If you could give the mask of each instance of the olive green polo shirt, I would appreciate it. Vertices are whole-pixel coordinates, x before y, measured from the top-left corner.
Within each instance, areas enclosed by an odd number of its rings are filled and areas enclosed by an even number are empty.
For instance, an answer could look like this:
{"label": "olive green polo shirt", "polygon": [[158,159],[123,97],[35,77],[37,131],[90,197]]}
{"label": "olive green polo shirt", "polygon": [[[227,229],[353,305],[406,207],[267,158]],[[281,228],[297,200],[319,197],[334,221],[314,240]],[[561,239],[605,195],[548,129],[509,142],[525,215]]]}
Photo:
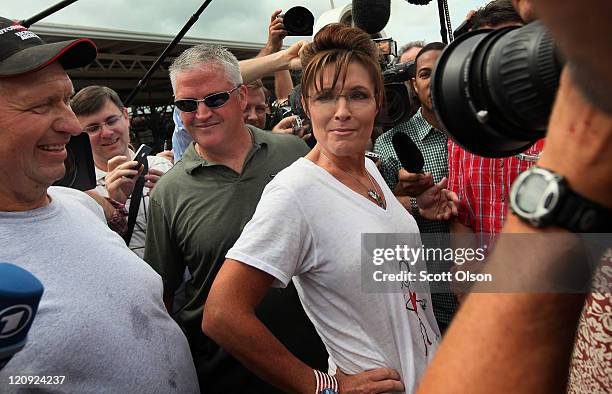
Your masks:
{"label": "olive green polo shirt", "polygon": [[179,323],[187,332],[190,343],[200,343],[203,306],[212,281],[204,287],[204,282],[213,265],[219,268],[224,260],[226,252],[231,248],[254,213],[265,186],[279,172],[307,153],[310,149],[302,140],[291,135],[274,134],[249,126],[253,136],[253,145],[245,160],[242,172],[238,173],[224,165],[208,162],[197,154],[192,142],[181,159],[158,181],[150,198],[144,259],[162,276],[165,293],[173,294],[182,281],[187,266],[193,278],[186,283],[186,304],[175,317]]}

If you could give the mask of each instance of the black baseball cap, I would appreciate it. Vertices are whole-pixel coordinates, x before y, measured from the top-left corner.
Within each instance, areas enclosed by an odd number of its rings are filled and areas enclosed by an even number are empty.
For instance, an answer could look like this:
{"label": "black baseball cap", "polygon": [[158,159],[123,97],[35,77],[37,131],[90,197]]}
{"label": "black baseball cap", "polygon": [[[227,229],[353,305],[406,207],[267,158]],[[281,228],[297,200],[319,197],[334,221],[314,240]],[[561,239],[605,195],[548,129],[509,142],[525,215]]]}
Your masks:
{"label": "black baseball cap", "polygon": [[21,75],[39,70],[47,66],[56,60],[60,62],[64,69],[68,69],[87,65],[94,60],[97,54],[97,49],[93,41],[84,38],[53,43],[46,43],[35,34],[18,23],[0,16],[0,77],[9,77]]}

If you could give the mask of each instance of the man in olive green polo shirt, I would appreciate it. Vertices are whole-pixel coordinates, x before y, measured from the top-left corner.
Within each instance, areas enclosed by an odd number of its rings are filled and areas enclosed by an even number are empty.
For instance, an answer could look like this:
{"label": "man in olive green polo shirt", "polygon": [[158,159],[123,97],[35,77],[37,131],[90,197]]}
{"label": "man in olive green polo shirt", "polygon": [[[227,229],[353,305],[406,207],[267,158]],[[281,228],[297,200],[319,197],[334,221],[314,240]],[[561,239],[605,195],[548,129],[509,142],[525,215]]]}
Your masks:
{"label": "man in olive green polo shirt", "polygon": [[[204,44],[189,49],[175,59],[170,69],[170,76],[181,119],[193,139],[180,161],[160,179],[151,198],[144,259],[162,276],[164,287],[164,300],[170,312],[172,296],[182,281],[186,267],[192,278],[186,282],[186,304],[173,314],[188,336],[202,391],[208,393],[268,393],[277,391],[253,375],[204,335],[201,329],[203,306],[214,278],[225,258],[225,254],[238,238],[243,228],[251,218],[266,184],[280,171],[308,152],[307,144],[295,136],[269,133],[245,124],[242,113],[247,103],[247,89],[243,82],[237,60],[228,50],[216,45]],[[271,292],[263,301],[259,311],[271,330],[285,338],[284,342],[289,349],[306,357],[325,368],[326,358],[321,342],[304,313],[294,289]]]}

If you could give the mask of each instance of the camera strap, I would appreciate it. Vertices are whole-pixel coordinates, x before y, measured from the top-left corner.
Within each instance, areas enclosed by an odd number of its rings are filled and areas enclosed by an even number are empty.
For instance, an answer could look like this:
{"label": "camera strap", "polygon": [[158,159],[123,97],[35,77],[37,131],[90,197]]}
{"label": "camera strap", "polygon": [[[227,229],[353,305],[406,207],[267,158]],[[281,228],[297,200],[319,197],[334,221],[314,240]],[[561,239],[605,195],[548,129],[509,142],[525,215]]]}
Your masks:
{"label": "camera strap", "polygon": [[147,161],[144,161],[143,166],[144,166],[143,171],[139,175],[133,190],[131,197],[127,223],[127,230],[123,237],[128,247],[130,243],[133,232],[138,214],[142,197],[143,190],[145,182],[145,176],[148,172],[148,165]]}

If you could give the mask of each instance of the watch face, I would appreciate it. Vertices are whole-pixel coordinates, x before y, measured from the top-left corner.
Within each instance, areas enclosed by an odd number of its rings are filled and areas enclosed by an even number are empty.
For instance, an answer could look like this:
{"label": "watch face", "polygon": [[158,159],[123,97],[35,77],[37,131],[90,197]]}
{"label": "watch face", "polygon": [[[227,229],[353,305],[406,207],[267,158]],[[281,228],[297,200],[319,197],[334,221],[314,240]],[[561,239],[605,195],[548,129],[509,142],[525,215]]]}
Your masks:
{"label": "watch face", "polygon": [[541,200],[544,196],[543,195],[549,183],[544,177],[538,174],[531,174],[531,176],[527,177],[516,194],[516,203],[520,209],[526,213],[534,213],[538,207]]}

